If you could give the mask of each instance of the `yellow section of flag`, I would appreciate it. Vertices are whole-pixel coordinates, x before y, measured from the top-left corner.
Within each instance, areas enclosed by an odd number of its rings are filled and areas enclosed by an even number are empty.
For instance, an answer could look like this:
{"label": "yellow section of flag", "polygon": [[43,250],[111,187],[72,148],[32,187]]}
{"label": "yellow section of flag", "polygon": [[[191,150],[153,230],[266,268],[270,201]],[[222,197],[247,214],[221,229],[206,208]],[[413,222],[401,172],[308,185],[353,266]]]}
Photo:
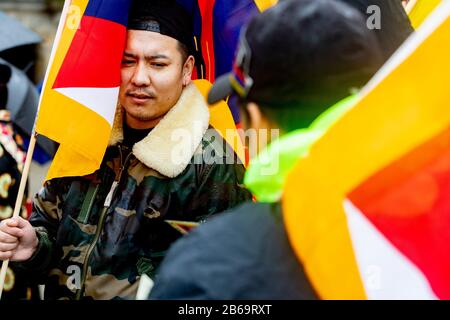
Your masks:
{"label": "yellow section of flag", "polygon": [[[86,29],[81,28],[82,17],[88,5],[89,0],[72,0],[65,3],[47,72],[45,83],[41,99],[36,125],[36,132],[49,138],[59,143],[59,148],[47,175],[47,180],[59,177],[70,176],[81,176],[92,173],[99,167],[108,143],[111,130],[111,123],[98,111],[99,107],[95,105],[95,101],[102,101],[104,96],[96,96],[94,92],[97,88],[68,88],[64,87],[56,89],[54,85],[60,75],[61,69],[66,61],[66,57],[77,34],[87,41],[89,34],[97,26],[93,25]],[[83,102],[88,96],[87,101],[94,101],[94,104]],[[109,104],[112,110],[117,106]],[[114,114],[113,110],[108,112]],[[83,51],[78,52],[82,55]]]}
{"label": "yellow section of flag", "polygon": [[443,0],[411,0],[408,4],[406,9],[410,18],[413,27],[416,29],[420,26],[431,13]]}
{"label": "yellow section of flag", "polygon": [[[228,106],[225,101],[221,101],[214,105],[209,107],[210,115],[210,125],[217,130],[222,137],[229,145],[234,151],[243,164],[246,164],[245,149],[241,137],[238,132],[231,112]],[[205,80],[195,80],[194,82],[197,87],[204,97],[206,98],[210,89],[212,85],[208,80]]]}
{"label": "yellow section of flag", "polygon": [[311,149],[308,157],[300,161],[288,180],[283,201],[286,226],[290,241],[320,297],[326,299],[361,299],[367,297],[364,285],[368,275],[358,268],[354,252],[347,219],[343,204],[348,194],[363,182],[397,159],[446,130],[450,125],[448,80],[450,72],[450,1],[446,1],[417,32],[402,49],[397,52],[361,93],[361,100],[320,139]]}
{"label": "yellow section of flag", "polygon": [[254,0],[258,8],[261,12],[267,9],[272,6],[276,5],[278,2],[278,0]]}

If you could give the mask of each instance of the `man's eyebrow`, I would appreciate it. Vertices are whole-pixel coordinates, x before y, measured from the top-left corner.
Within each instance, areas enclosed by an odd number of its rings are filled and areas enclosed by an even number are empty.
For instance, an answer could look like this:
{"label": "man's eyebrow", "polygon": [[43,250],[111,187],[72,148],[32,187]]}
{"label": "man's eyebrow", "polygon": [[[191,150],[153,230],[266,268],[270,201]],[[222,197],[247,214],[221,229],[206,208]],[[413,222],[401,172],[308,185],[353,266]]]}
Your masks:
{"label": "man's eyebrow", "polygon": [[[167,56],[163,54],[156,54],[158,55],[144,56],[145,60],[149,61],[159,59],[165,59],[169,60],[170,58]],[[124,57],[135,58],[137,56],[129,52],[124,52]]]}
{"label": "man's eyebrow", "polygon": [[169,57],[165,55],[161,54],[156,54],[158,55],[145,56],[145,59],[148,60],[164,59],[169,59]]}
{"label": "man's eyebrow", "polygon": [[128,52],[124,52],[124,57],[130,57],[132,58],[137,57],[133,54]]}

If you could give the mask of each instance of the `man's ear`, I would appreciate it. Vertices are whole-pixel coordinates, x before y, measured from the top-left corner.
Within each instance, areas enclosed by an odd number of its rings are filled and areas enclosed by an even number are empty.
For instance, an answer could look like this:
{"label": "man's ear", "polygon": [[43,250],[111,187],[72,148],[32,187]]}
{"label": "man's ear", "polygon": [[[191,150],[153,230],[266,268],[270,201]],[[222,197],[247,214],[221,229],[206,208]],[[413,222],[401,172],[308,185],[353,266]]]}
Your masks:
{"label": "man's ear", "polygon": [[[247,105],[247,112],[249,128],[255,130],[257,138],[257,147],[258,153],[270,143],[274,137],[278,136],[279,130],[275,124],[271,119],[267,117],[258,104],[250,101]],[[249,150],[254,150],[251,146]],[[253,156],[250,154],[252,158]]]}
{"label": "man's ear", "polygon": [[266,121],[265,117],[262,113],[260,108],[257,103],[252,102],[248,102],[246,106],[247,110],[248,118],[248,126],[254,129],[261,129],[265,128],[265,125]]}
{"label": "man's ear", "polygon": [[193,69],[194,69],[195,61],[194,57],[191,55],[190,55],[184,64],[183,69],[183,86],[187,86],[191,81]]}

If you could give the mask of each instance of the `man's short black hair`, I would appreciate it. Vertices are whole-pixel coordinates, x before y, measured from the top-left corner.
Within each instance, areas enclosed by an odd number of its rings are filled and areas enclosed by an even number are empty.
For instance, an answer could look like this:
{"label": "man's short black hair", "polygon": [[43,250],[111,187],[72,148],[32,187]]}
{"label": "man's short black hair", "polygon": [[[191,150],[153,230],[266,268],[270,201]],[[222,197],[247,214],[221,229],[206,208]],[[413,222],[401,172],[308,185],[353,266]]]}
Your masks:
{"label": "man's short black hair", "polygon": [[181,55],[182,61],[184,63],[185,63],[190,55],[188,47],[184,44],[178,41],[178,49]]}

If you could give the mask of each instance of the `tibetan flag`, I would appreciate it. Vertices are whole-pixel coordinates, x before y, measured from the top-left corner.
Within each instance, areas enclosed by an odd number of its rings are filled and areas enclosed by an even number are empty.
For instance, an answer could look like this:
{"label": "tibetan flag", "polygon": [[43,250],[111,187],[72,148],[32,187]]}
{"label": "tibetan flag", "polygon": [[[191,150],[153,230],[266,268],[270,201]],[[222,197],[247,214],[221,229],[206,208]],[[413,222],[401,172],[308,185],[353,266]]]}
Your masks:
{"label": "tibetan flag", "polygon": [[[241,28],[254,16],[276,4],[279,0],[177,0],[192,16],[194,26],[193,31],[193,36],[198,54],[197,56],[196,71],[193,77],[198,88],[206,98],[211,85],[218,76],[231,71]],[[243,144],[235,125],[240,123],[238,108],[231,100],[227,103],[220,102],[210,108],[210,124],[217,130],[233,149],[244,164],[247,163]]]}
{"label": "tibetan flag", "polygon": [[406,8],[411,21],[413,27],[416,29],[422,24],[431,13],[443,0],[411,0],[408,4]]}
{"label": "tibetan flag", "polygon": [[47,74],[36,124],[36,132],[59,143],[59,148],[46,179],[65,176],[77,176],[89,174],[99,168],[107,146],[114,119],[120,83],[120,66],[126,39],[126,26],[130,4],[130,0],[72,0],[65,3]]}
{"label": "tibetan flag", "polygon": [[362,92],[360,100],[312,147],[308,156],[300,161],[288,179],[283,201],[286,226],[290,241],[298,258],[303,264],[310,280],[322,299],[450,299],[450,92],[448,86],[450,75],[450,1],[446,0],[380,71]]}
{"label": "tibetan flag", "polygon": [[[238,41],[241,28],[254,16],[268,8],[276,4],[279,0],[176,0],[193,16],[195,45],[199,53],[197,57],[197,73],[195,77],[201,79],[205,79],[212,83],[219,76],[231,71],[234,57]],[[239,123],[239,114],[236,106],[231,103],[230,108],[236,123]]]}
{"label": "tibetan flag", "polygon": [[[242,164],[246,165],[248,161],[247,160],[245,149],[241,138],[235,124],[234,119],[228,105],[225,101],[221,101],[209,107],[210,115],[210,125],[216,130],[235,153]],[[202,79],[193,80],[198,89],[206,99],[208,93],[212,85],[209,81]]]}
{"label": "tibetan flag", "polygon": [[185,221],[165,220],[166,224],[167,223],[182,234],[182,235],[186,235],[187,234],[200,225],[200,223],[194,222]]}

